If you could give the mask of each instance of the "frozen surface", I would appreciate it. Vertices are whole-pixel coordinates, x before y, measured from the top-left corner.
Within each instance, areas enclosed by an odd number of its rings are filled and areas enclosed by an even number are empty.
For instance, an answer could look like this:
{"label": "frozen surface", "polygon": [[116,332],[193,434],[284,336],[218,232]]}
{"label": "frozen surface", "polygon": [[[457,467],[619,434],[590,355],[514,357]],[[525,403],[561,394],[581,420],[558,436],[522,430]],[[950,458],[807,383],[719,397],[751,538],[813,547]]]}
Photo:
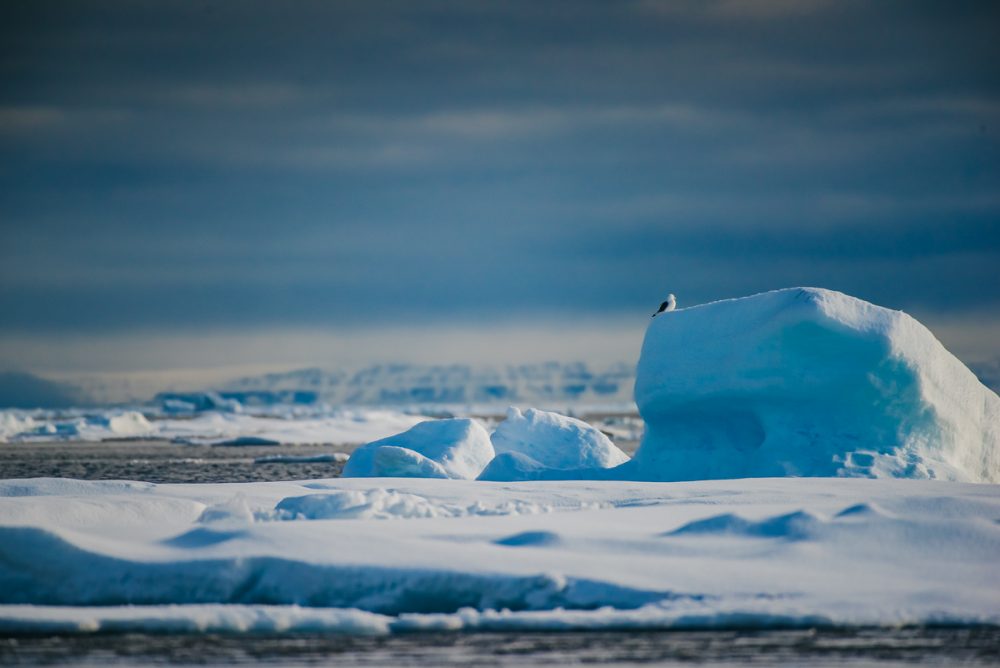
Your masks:
{"label": "frozen surface", "polygon": [[634,460],[619,472],[623,478],[665,480],[781,476],[836,476],[921,478],[1000,482],[1000,399],[914,318],[834,291],[811,288],[792,288],[662,313],[651,322],[644,341],[635,386],[636,401],[647,428]]}
{"label": "frozen surface", "polygon": [[326,414],[299,416],[290,411],[284,415],[260,415],[210,410],[187,417],[169,417],[149,420],[140,412],[110,409],[99,411],[73,411],[66,413],[43,411],[0,411],[0,442],[77,441],[96,441],[135,438],[171,440],[182,443],[232,445],[264,445],[294,443],[355,444],[368,442],[409,428],[428,418],[384,409],[346,409],[330,411]]}
{"label": "frozen surface", "polygon": [[452,480],[354,479],[222,485],[181,485],[41,479],[0,481],[0,630],[325,630],[372,634],[407,630],[724,627],[841,624],[1000,623],[1000,584],[995,563],[1000,550],[1000,489],[995,485],[935,481],[783,478],[670,483],[584,482],[494,483]]}
{"label": "frozen surface", "polygon": [[343,477],[423,477],[469,479],[475,479],[495,455],[488,431],[474,419],[455,418],[422,422],[401,433],[372,442],[355,450],[343,471]]}
{"label": "frozen surface", "polygon": [[523,411],[511,406],[504,421],[499,424],[490,438],[498,457],[483,474],[483,479],[497,481],[534,479],[540,476],[563,473],[569,477],[589,477],[583,474],[573,475],[574,471],[587,472],[593,469],[608,469],[628,461],[629,457],[612,443],[600,430],[580,420],[555,413],[532,409]]}

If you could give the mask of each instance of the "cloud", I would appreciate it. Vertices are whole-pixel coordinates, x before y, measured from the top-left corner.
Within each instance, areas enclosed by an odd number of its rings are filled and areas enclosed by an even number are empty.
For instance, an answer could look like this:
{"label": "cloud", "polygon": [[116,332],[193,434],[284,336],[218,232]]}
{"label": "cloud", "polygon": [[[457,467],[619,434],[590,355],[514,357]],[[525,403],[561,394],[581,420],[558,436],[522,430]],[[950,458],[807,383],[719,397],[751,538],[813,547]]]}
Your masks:
{"label": "cloud", "polygon": [[302,2],[291,8],[250,1],[185,5],[107,1],[82,5],[16,4],[0,9],[0,198],[0,335],[38,335],[113,336],[155,331],[392,327],[399,317],[416,324],[527,321],[553,316],[622,319],[642,315],[672,290],[688,303],[802,283],[840,288],[889,305],[966,313],[1000,304],[994,268],[1000,261],[999,153],[1000,91],[995,75],[997,10],[989,4],[769,2],[573,3],[571,11],[559,5],[524,3]]}

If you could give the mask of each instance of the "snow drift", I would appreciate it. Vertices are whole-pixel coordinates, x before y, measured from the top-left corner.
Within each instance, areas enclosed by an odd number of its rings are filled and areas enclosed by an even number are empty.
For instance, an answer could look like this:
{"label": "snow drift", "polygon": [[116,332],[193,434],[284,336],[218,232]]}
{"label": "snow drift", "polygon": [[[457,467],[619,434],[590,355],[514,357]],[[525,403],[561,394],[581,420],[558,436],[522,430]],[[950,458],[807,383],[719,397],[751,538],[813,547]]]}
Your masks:
{"label": "snow drift", "polygon": [[886,309],[838,292],[814,288],[791,288],[659,314],[647,330],[638,368],[634,397],[647,428],[635,459],[620,469],[621,477],[655,480],[683,480],[778,476],[828,476],[928,478],[978,482],[1000,482],[1000,398],[987,388],[920,323],[903,312]]}

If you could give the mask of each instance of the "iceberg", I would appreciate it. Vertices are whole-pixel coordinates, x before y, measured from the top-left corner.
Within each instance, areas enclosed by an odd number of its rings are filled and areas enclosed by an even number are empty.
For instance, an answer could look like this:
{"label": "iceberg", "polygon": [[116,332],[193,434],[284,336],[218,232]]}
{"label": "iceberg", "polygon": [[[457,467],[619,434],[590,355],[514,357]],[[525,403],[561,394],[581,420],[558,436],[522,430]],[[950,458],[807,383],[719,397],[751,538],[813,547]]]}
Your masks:
{"label": "iceberg", "polygon": [[495,455],[489,434],[483,426],[473,419],[460,418],[433,420],[419,423],[404,432],[369,443],[355,450],[345,466],[342,476],[347,477],[415,477],[475,479]]}
{"label": "iceberg", "polygon": [[647,428],[633,461],[619,471],[623,478],[667,481],[777,476],[824,476],[933,479],[974,482],[1000,482],[1000,399],[913,317],[834,291],[815,288],[791,288],[661,313],[652,322],[646,334],[637,371],[634,397]]}

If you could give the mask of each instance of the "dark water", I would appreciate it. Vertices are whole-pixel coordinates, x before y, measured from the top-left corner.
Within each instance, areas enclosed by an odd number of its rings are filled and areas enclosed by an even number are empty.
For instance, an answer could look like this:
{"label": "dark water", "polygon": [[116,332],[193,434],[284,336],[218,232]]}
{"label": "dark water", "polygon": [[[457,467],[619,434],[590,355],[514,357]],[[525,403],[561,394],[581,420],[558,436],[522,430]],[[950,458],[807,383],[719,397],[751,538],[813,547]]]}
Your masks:
{"label": "dark water", "polygon": [[484,634],[442,633],[380,637],[309,635],[245,636],[241,635],[100,635],[0,638],[0,665],[170,665],[377,666],[513,666],[607,665],[624,666],[659,665],[794,665],[799,666],[1000,665],[1000,630],[988,628],[924,628],[840,630],[554,633]]}
{"label": "dark water", "polygon": [[26,443],[0,444],[0,478],[63,477],[91,480],[125,479],[159,483],[202,483],[255,482],[338,477],[344,465],[340,462],[255,463],[254,459],[277,455],[307,456],[332,454],[335,450],[346,451],[351,447],[311,446],[307,445],[281,446],[199,446],[156,441],[135,440],[92,443]]}

